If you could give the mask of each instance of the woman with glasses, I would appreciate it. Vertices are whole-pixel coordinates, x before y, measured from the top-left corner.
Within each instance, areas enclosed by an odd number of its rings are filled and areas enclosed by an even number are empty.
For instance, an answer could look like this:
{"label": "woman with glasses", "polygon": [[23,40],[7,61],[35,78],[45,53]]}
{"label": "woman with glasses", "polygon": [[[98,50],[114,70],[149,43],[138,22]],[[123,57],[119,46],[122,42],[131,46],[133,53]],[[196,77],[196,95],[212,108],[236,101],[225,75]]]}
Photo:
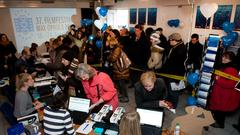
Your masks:
{"label": "woman with glasses", "polygon": [[[240,105],[240,92],[235,89],[236,81],[216,75],[215,74],[214,81],[212,88],[212,91],[210,95],[208,107],[211,111],[216,122],[210,125],[211,126],[215,128],[224,128],[225,119],[226,115],[230,112],[232,112],[238,109]],[[238,77],[238,72],[234,64],[233,64],[235,56],[233,52],[226,52],[222,54],[221,64],[216,68],[219,70],[223,72],[232,76]]]}

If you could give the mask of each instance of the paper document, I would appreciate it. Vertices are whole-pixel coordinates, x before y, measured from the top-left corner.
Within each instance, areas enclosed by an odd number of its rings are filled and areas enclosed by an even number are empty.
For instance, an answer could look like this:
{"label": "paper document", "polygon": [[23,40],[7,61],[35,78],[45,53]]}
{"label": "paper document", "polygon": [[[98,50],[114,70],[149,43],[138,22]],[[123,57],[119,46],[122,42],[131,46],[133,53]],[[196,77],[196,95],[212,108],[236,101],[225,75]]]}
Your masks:
{"label": "paper document", "polygon": [[69,100],[69,102],[68,109],[72,111],[77,111],[84,112],[88,113],[89,112],[90,100],[88,99],[74,97],[70,97]]}

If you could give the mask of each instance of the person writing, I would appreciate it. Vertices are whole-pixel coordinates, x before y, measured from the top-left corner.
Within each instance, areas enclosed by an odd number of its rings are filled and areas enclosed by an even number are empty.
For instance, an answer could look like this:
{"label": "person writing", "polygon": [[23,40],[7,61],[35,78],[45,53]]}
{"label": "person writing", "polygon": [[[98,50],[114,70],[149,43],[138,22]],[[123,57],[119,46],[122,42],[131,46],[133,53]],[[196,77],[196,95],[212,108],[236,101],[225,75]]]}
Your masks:
{"label": "person writing", "polygon": [[140,81],[135,84],[135,99],[137,108],[146,108],[155,109],[165,107],[170,109],[172,106],[170,102],[164,100],[165,94],[167,90],[166,86],[162,78],[156,78],[156,76],[154,72],[152,71],[148,71],[144,73],[143,73],[140,78]]}
{"label": "person writing", "polygon": [[32,113],[36,110],[42,107],[43,107],[43,105],[42,103],[38,101],[32,102],[32,99],[28,91],[29,87],[33,86],[34,82],[31,75],[27,73],[22,73],[18,75],[17,74],[16,80],[16,84],[17,92],[15,98],[14,116],[18,118],[21,117],[28,115]]}
{"label": "person writing", "polygon": [[89,65],[84,63],[80,63],[78,67],[75,72],[75,77],[81,81],[83,85],[84,90],[86,94],[86,97],[90,99],[92,103],[92,104],[89,109],[91,110],[94,109],[99,108],[99,111],[102,104],[108,104],[112,106],[113,108],[113,112],[118,106],[118,98],[116,89],[111,79],[106,73],[98,71]]}

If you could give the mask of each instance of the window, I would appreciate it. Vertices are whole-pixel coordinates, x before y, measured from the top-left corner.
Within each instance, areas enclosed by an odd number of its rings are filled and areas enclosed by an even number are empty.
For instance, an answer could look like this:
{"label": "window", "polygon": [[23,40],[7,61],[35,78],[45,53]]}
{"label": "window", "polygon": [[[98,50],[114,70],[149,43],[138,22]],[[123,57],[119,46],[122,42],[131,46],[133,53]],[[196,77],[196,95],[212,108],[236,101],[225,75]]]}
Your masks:
{"label": "window", "polygon": [[147,21],[148,25],[156,25],[157,13],[157,8],[148,8],[148,23]]}
{"label": "window", "polygon": [[210,19],[212,18],[208,18],[208,20],[206,20],[206,19],[202,14],[200,10],[200,6],[197,6],[196,20],[195,27],[196,28],[202,28],[209,29],[210,23]]}

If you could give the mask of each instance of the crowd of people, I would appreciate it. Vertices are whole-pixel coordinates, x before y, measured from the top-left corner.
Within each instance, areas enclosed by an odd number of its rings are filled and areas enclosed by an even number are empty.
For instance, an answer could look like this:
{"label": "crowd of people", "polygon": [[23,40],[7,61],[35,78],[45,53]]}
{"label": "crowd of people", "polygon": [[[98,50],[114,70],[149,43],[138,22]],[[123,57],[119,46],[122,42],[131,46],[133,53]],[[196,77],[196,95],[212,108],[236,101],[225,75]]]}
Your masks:
{"label": "crowd of people", "polygon": [[[192,34],[190,42],[185,44],[182,39],[182,36],[178,33],[173,33],[167,39],[163,34],[163,28],[158,28],[155,30],[151,28],[144,29],[142,25],[136,25],[134,33],[130,33],[125,27],[120,30],[109,28],[103,33],[98,29],[95,37],[89,38],[91,33],[88,29],[84,27],[76,29],[73,24],[68,33],[45,42],[41,47],[32,42],[31,47],[27,47],[23,49],[19,58],[15,56],[16,50],[14,44],[8,39],[6,34],[1,34],[0,39],[0,57],[1,61],[0,68],[0,78],[9,77],[12,88],[16,90],[14,106],[14,115],[18,118],[32,113],[42,107],[44,104],[38,101],[33,101],[28,91],[29,87],[33,86],[34,78],[38,76],[39,72],[44,73],[45,70],[56,77],[59,85],[63,91],[54,96],[54,103],[46,106],[44,110],[44,132],[47,134],[62,133],[66,132],[69,134],[73,134],[71,118],[65,105],[68,96],[74,96],[86,98],[91,100],[90,110],[97,111],[105,104],[111,105],[113,110],[117,108],[120,102],[129,102],[128,91],[128,84],[135,89],[135,99],[137,108],[156,109],[160,109],[164,108],[173,109],[177,108],[180,91],[173,89],[170,84],[173,83],[179,84],[179,80],[168,78],[161,78],[154,73],[159,72],[173,75],[184,76],[189,72],[200,71],[205,47],[200,43],[198,34]],[[212,126],[216,128],[223,128],[225,117],[227,113],[236,111],[240,105],[240,92],[234,89],[234,85],[238,82],[215,75],[212,90],[207,108],[211,110],[216,121]],[[233,76],[239,77],[239,66],[239,50],[237,56],[232,52],[224,51],[218,57],[223,59],[214,67]],[[125,114],[120,124],[120,134],[123,135],[130,132],[134,135],[140,135],[139,124],[139,115],[136,111]],[[131,61],[131,66],[135,69],[126,68],[121,71],[118,63],[121,58],[123,51]],[[49,53],[50,58],[49,62],[43,59],[40,66],[34,65],[40,55],[39,48],[45,52]],[[59,119],[54,123],[50,122],[49,119]],[[93,64],[100,64],[102,67],[94,67]],[[128,131],[129,126],[135,130]],[[99,47],[99,39],[102,45]]]}

